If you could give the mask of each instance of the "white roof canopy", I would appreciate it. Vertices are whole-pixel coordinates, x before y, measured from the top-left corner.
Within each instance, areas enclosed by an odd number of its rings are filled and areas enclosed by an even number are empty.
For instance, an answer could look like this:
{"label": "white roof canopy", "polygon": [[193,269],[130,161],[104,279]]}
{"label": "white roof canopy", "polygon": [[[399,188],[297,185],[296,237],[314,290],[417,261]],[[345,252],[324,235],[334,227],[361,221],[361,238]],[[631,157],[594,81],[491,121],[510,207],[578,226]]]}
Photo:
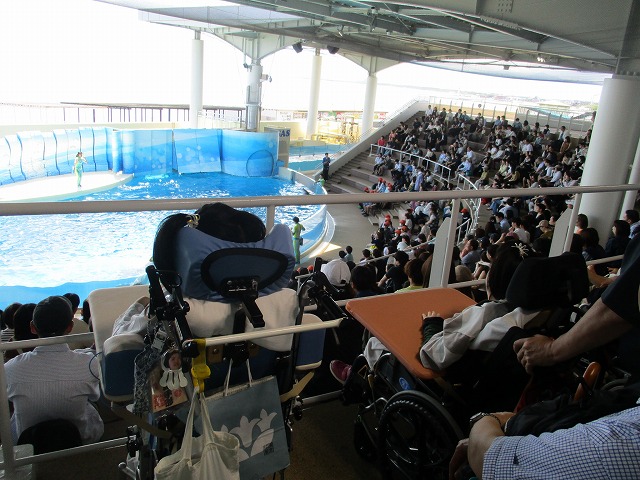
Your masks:
{"label": "white roof canopy", "polygon": [[[224,2],[212,0],[100,0],[108,3],[138,9],[143,20],[207,32],[224,39],[254,59],[260,59],[282,48],[299,43],[302,47],[319,48],[336,47],[339,53],[367,68],[380,70],[396,63],[408,62],[455,70],[516,78],[597,83],[610,74],[637,75],[640,71],[640,0],[618,0],[611,2],[596,0],[464,0],[447,0],[388,2],[342,0],[244,0]],[[366,61],[364,57],[377,58],[376,62]]]}

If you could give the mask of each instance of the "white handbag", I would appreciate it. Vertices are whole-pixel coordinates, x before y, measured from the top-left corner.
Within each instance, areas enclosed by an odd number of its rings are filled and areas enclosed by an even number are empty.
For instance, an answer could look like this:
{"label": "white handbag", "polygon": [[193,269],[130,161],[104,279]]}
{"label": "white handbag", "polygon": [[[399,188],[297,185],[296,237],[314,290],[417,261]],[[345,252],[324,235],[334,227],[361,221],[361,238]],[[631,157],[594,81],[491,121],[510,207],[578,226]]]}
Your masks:
{"label": "white handbag", "polygon": [[[239,441],[233,434],[214,431],[210,419],[203,394],[194,393],[186,423],[185,432],[181,447],[177,452],[161,459],[156,466],[154,470],[156,480],[239,480]],[[193,438],[193,428],[196,405],[200,405],[200,411],[202,422],[202,433],[198,438]]]}

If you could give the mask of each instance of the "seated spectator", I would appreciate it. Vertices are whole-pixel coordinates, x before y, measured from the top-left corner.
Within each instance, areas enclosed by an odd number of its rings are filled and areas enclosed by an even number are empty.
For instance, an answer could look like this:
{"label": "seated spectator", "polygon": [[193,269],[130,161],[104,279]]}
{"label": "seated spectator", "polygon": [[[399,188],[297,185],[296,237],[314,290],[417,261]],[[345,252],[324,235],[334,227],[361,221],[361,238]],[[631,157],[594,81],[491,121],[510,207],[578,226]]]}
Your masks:
{"label": "seated spectator", "polygon": [[[583,238],[582,255],[586,261],[602,259],[606,256],[604,249],[599,243],[599,235],[596,229],[590,227],[583,230],[580,235]],[[606,266],[603,264],[595,264],[595,272],[600,275],[606,275],[608,272]]]}
{"label": "seated spectator", "polygon": [[[71,303],[74,314],[73,327],[70,334],[80,334],[89,332],[89,328],[87,324],[76,316],[78,308],[80,303],[80,299],[78,295],[74,293],[65,293],[63,296],[68,299]],[[73,350],[81,348],[86,348],[90,347],[93,343],[93,341],[86,341],[82,342],[77,342],[69,343],[69,348]]]}
{"label": "seated spectator", "polygon": [[383,288],[387,293],[391,293],[404,287],[404,283],[409,279],[404,271],[404,267],[409,260],[409,257],[407,253],[403,251],[396,251],[393,256],[394,264],[385,274],[378,283],[378,287]]}
{"label": "seated spectator", "polygon": [[342,259],[346,262],[354,262],[353,251],[353,250],[352,246],[348,245],[345,248],[346,256]]}
{"label": "seated spectator", "polygon": [[587,215],[580,213],[577,218],[576,223],[574,230],[574,233],[580,235],[584,229],[586,229],[589,224]]}
{"label": "seated spectator", "polygon": [[360,264],[364,264],[368,262],[368,261],[372,259],[372,255],[371,250],[367,249],[363,249],[362,252],[362,257],[359,262]]}
{"label": "seated spectator", "polygon": [[[487,293],[492,301],[470,307],[455,315],[451,319],[443,320],[439,318],[436,312],[430,312],[424,315],[425,321],[423,335],[425,342],[420,352],[420,359],[425,367],[440,370],[460,359],[465,351],[471,349],[486,351],[493,351],[508,329],[514,326],[524,327],[537,316],[539,312],[528,312],[518,308],[514,310],[503,301],[497,299],[504,299],[508,285],[517,267],[530,252],[525,245],[513,243],[500,247],[487,278]],[[371,337],[363,352],[368,364],[371,369],[386,349],[384,345],[375,337]],[[332,361],[330,367],[331,372],[342,384],[346,381],[351,371],[350,366],[341,361]],[[424,261],[424,267],[432,257]],[[456,273],[452,267],[453,280]],[[424,279],[429,276],[423,273]]]}
{"label": "seated spectator", "polygon": [[376,283],[376,275],[375,268],[372,263],[365,265],[356,265],[351,272],[350,284],[355,298],[359,298],[377,295],[383,292],[378,287]]}
{"label": "seated spectator", "polygon": [[640,214],[637,210],[631,209],[625,211],[623,218],[630,226],[630,233],[629,237],[634,239],[640,230]]}
{"label": "seated spectator", "polygon": [[335,286],[345,286],[349,281],[351,276],[351,272],[347,263],[340,258],[336,258],[321,266],[321,272],[325,274],[330,283]]}
{"label": "seated spectator", "polygon": [[424,262],[418,258],[414,258],[405,264],[404,271],[405,275],[408,277],[409,285],[400,289],[396,290],[396,292],[403,292],[410,291],[423,288],[423,283],[422,266]]}
{"label": "seated spectator", "polygon": [[495,214],[497,224],[498,232],[499,234],[507,233],[511,227],[509,221],[505,218],[505,214],[503,212],[499,212]]}
{"label": "seated spectator", "polygon": [[550,240],[552,239],[553,235],[553,227],[550,225],[548,220],[541,220],[537,226],[536,228],[540,231],[538,238],[546,238]]}
{"label": "seated spectator", "polygon": [[420,351],[420,360],[425,367],[441,371],[460,359],[467,350],[493,351],[499,342],[509,329],[515,325],[526,329],[540,312],[509,307],[503,300],[512,277],[518,265],[533,252],[523,244],[510,242],[500,247],[486,277],[486,292],[490,302],[472,306],[446,320],[441,319],[436,312],[428,312],[425,316],[423,336],[423,345]]}
{"label": "seated spectator", "polygon": [[454,478],[463,458],[467,458],[471,469],[484,479],[513,478],[549,478],[551,471],[554,478],[584,478],[586,471],[591,479],[640,478],[640,451],[637,447],[637,438],[640,433],[640,407],[635,407],[586,423],[540,435],[506,436],[504,429],[506,422],[515,414],[508,412],[494,413],[480,416],[471,429],[468,439],[459,443],[450,466],[450,478]]}
{"label": "seated spectator", "polygon": [[[637,447],[637,440],[640,433],[640,405],[585,424],[537,436],[505,437],[502,427],[512,413],[499,413],[482,418],[474,424],[468,440],[461,441],[450,467],[451,479],[466,455],[473,471],[484,478],[546,478],[551,471],[559,478],[583,478],[588,471],[589,478],[640,478],[640,451]],[[623,260],[622,273],[594,304],[574,327],[556,339],[539,335],[515,341],[514,348],[519,360],[529,373],[534,367],[555,365],[621,337],[640,324],[640,313],[637,301],[629,301],[630,296],[637,297],[640,280],[640,240],[633,240],[628,247]]]}
{"label": "seated spectator", "polygon": [[465,245],[463,249],[460,254],[460,258],[461,264],[468,268],[471,272],[475,271],[476,263],[480,260],[482,251],[479,248],[479,244],[477,240],[472,237],[466,241]]}
{"label": "seated spectator", "polygon": [[[91,371],[90,365],[95,353],[91,351],[73,351],[65,344],[38,346],[34,351],[22,354],[6,363],[7,388],[8,400],[13,403],[14,412],[11,418],[11,428],[14,441],[18,439],[21,432],[32,426],[47,420],[60,419],[70,420],[79,430],[83,443],[97,442],[103,434],[103,423],[97,411],[90,402],[99,400],[100,394],[97,373]],[[32,324],[33,331],[41,338],[53,337],[68,334],[72,328],[73,314],[70,303],[65,297],[49,297],[38,303],[34,310]]]}
{"label": "seated spectator", "polygon": [[[31,331],[31,324],[36,304],[32,303],[27,303],[21,305],[15,312],[13,316],[14,333],[12,341],[31,340],[39,337]],[[5,361],[7,361],[19,355],[19,354],[33,350],[33,348],[20,348],[22,349],[9,350],[5,351]]]}
{"label": "seated spectator", "polygon": [[[473,280],[473,275],[471,271],[466,266],[462,265],[458,265],[455,267],[456,283],[461,283],[471,281]],[[470,298],[475,300],[474,292],[471,286],[466,286],[464,287],[456,287],[459,291]]]}
{"label": "seated spectator", "polygon": [[512,220],[512,224],[511,226],[509,235],[513,237],[526,244],[530,244],[530,234],[523,226],[523,221],[518,216]]}
{"label": "seated spectator", "polygon": [[[604,248],[606,257],[621,255],[623,256],[630,241],[629,237],[630,231],[630,225],[623,220],[614,220],[612,228],[612,236],[610,236]],[[620,260],[608,263],[606,267],[613,268],[619,268],[621,264]]]}
{"label": "seated spectator", "polygon": [[8,342],[13,338],[14,334],[14,326],[13,319],[16,312],[22,304],[18,302],[14,302],[5,308],[3,314],[2,319],[5,325],[5,327],[2,331],[0,335],[0,340],[3,342]]}

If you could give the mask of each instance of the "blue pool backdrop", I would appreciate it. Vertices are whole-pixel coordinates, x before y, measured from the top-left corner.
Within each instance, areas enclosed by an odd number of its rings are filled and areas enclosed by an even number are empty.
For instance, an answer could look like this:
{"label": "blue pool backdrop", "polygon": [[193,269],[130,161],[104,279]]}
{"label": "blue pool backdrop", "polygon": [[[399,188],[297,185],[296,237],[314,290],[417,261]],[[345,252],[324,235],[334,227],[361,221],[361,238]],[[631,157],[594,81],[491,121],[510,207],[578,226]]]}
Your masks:
{"label": "blue pool backdrop", "polygon": [[[278,133],[258,133],[211,129],[191,129],[119,130],[87,127],[75,129],[61,129],[50,132],[25,132],[0,138],[0,186],[50,176],[71,174],[76,153],[82,150],[88,161],[84,171],[110,171],[134,174],[138,183],[146,178],[166,178],[172,183],[171,176],[192,177],[196,174],[230,175],[238,177],[268,177],[280,179],[285,187],[291,182],[298,184],[303,190],[289,193],[280,191],[275,194],[325,194],[324,190],[314,181],[291,170],[279,169],[281,162],[277,160]],[[6,242],[0,240],[0,250],[24,266],[32,262],[36,272],[29,282],[12,271],[6,262],[0,261],[8,275],[0,281],[0,303],[7,304],[18,299],[24,301],[36,301],[49,294],[75,291],[83,298],[94,288],[127,284],[134,280],[130,273],[106,278],[97,273],[95,253],[91,265],[85,268],[74,262],[76,283],[48,282],[38,278],[42,270],[57,271],[65,270],[47,259],[31,258],[38,249],[43,254],[50,250],[40,244],[31,249],[20,249],[17,256],[5,250]],[[326,207],[322,206],[312,212],[298,212],[306,228],[303,254],[322,238],[325,230]],[[50,238],[50,235],[35,235],[27,225],[26,218],[7,217],[3,222],[17,222],[14,233],[21,229],[36,239]],[[127,263],[139,265],[134,271],[141,272],[149,253],[136,251]],[[82,225],[73,231],[88,234],[86,216],[82,216]],[[104,243],[99,255],[109,257],[114,254]],[[63,241],[56,237],[49,239],[64,248],[72,236]],[[147,220],[132,224],[151,224],[152,235],[158,220]],[[279,221],[287,224],[293,212],[285,212]],[[83,249],[86,242],[82,240],[71,248]],[[216,191],[211,198],[224,198],[224,194]],[[91,201],[97,196],[91,194],[82,200]],[[123,199],[118,191],[110,192],[118,199]],[[96,280],[92,281],[85,275],[78,275],[78,269]],[[142,247],[150,249],[152,237]],[[220,185],[221,179],[212,180],[213,184]],[[232,189],[225,196],[235,196]],[[62,265],[70,265],[61,258]],[[99,235],[100,239],[112,237]]]}
{"label": "blue pool backdrop", "polygon": [[84,166],[85,171],[121,171],[127,174],[145,174],[219,172],[239,176],[269,177],[277,173],[278,138],[276,132],[260,133],[215,129],[166,129],[144,130],[115,130],[103,127],[85,127],[77,129],[59,129],[52,132],[23,132],[6,136],[0,139],[0,185],[49,176],[72,173],[74,159],[77,152],[82,151],[89,162]]}

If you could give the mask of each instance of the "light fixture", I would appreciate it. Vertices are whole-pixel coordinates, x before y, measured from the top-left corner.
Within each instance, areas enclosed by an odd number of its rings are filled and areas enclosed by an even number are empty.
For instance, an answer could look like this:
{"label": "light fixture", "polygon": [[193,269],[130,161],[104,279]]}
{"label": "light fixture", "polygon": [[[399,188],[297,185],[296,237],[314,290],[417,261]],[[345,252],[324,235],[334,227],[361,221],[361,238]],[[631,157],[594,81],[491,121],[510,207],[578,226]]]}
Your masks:
{"label": "light fixture", "polygon": [[344,25],[340,25],[337,30],[338,35],[341,37],[343,36],[343,33]]}
{"label": "light fixture", "polygon": [[544,63],[546,62],[546,58],[541,55],[538,55],[537,57],[537,61],[540,63]]}
{"label": "light fixture", "polygon": [[293,50],[297,53],[301,53],[303,49],[302,44],[301,42],[297,42],[292,45]]}

